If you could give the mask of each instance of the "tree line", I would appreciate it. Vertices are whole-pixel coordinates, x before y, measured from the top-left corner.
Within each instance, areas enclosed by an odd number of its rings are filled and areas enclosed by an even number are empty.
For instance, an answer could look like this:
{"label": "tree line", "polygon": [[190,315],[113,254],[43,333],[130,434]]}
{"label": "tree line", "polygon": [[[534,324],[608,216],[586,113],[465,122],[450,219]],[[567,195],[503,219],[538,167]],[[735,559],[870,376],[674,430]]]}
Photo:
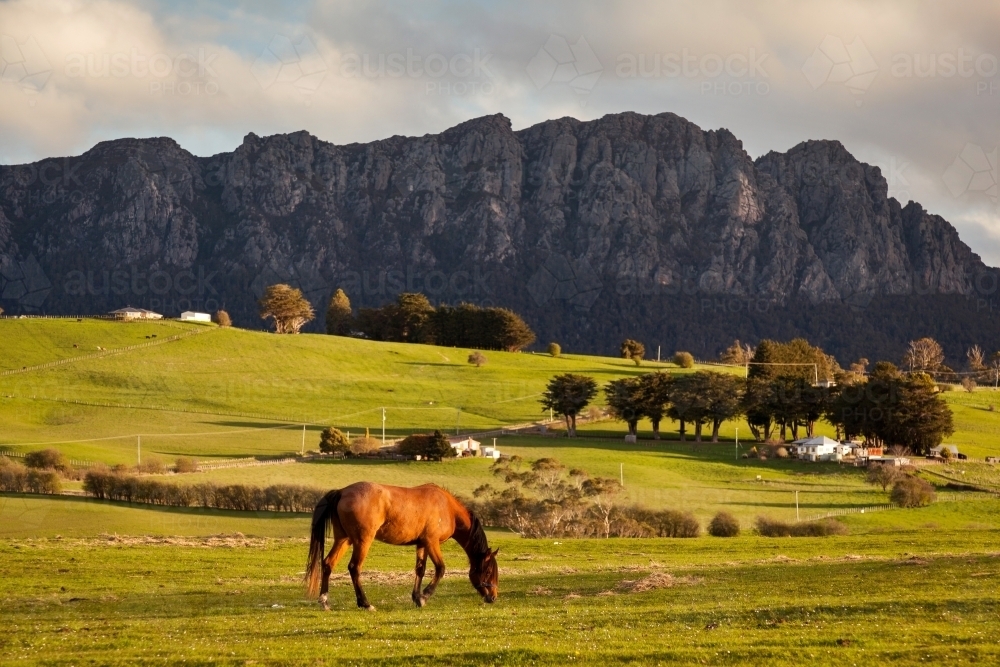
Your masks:
{"label": "tree line", "polygon": [[[757,442],[813,437],[816,420],[824,419],[837,428],[838,437],[861,437],[886,447],[901,446],[923,455],[954,431],[953,417],[934,380],[922,371],[904,372],[889,362],[879,362],[870,374],[856,364],[845,372],[833,358],[801,338],[784,343],[764,339],[755,349],[748,349],[737,341],[724,358],[737,357],[746,370],[745,377],[706,370],[681,375],[660,371],[609,381],[603,388],[609,415],[626,423],[630,435],[635,436],[640,419],[650,420],[654,439],[660,439],[660,424],[665,417],[678,422],[680,438],[684,442],[689,426],[693,427],[695,441],[700,443],[705,427],[710,429],[712,442],[717,442],[721,423],[742,416]],[[563,416],[569,437],[576,435],[576,418],[597,396],[599,388],[593,377],[565,374],[551,378],[541,398],[542,407]]]}
{"label": "tree line", "polygon": [[[467,303],[434,307],[425,295],[418,293],[403,293],[398,295],[396,301],[377,308],[361,308],[355,313],[345,292],[339,288],[331,297],[326,313],[326,332],[332,335],[359,336],[378,341],[405,342],[480,349],[519,351],[535,341],[535,334],[519,315],[508,309],[495,307],[483,308]],[[304,325],[315,318],[315,311],[300,290],[284,284],[269,286],[258,303],[260,318],[272,321],[276,333],[298,333]]]}

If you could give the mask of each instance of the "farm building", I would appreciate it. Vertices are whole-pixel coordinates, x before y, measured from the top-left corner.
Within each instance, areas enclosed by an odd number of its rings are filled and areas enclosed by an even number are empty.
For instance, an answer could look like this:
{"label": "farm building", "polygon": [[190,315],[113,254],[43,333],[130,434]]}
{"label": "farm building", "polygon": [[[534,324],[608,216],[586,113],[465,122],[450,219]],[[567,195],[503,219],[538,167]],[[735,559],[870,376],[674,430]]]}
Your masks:
{"label": "farm building", "polygon": [[943,452],[946,448],[950,454],[950,458],[959,458],[959,451],[956,445],[943,444],[932,448],[929,451],[929,456],[935,458],[944,458]]}
{"label": "farm building", "polygon": [[211,322],[211,314],[192,311],[185,311],[181,313],[180,319],[183,321]]}
{"label": "farm building", "polygon": [[792,443],[795,447],[797,458],[812,461],[832,461],[839,460],[843,457],[838,451],[842,444],[825,436],[819,436],[811,438],[798,440]]}
{"label": "farm building", "polygon": [[161,314],[145,309],[128,306],[111,312],[109,314],[120,320],[138,320],[142,319],[153,320],[163,319]]}
{"label": "farm building", "polygon": [[459,457],[466,456],[480,456],[481,443],[469,437],[463,438],[449,438],[449,442]]}

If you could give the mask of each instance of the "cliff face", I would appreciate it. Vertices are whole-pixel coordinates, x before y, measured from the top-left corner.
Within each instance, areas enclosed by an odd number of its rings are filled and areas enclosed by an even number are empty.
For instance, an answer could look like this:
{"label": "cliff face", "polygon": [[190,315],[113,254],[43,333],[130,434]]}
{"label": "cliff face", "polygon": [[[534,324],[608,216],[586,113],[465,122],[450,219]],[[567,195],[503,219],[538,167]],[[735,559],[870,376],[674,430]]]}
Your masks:
{"label": "cliff face", "polygon": [[873,299],[972,293],[977,274],[994,275],[960,239],[950,223],[912,203],[904,207],[886,195],[887,185],[877,168],[856,161],[838,142],[812,141],[753,161],[730,131],[704,131],[679,116],[623,113],[588,122],[560,118],[515,133],[503,115],[475,119],[438,134],[335,147],[304,132],[262,138],[250,133],[233,152],[199,159],[165,138],[100,143],[82,156],[0,168],[0,303],[12,312],[96,313],[132,303],[175,315],[181,310],[227,308],[240,325],[257,326],[253,302],[268,284],[286,281],[302,288],[320,310],[334,288],[344,286],[355,305],[382,303],[401,291],[423,291],[436,301],[508,305],[524,313],[542,337],[570,341],[580,350],[608,351],[621,333],[680,346],[696,330],[664,315],[682,304],[700,304],[700,319],[708,321],[735,299],[738,324],[687,345],[706,355],[741,331],[744,337],[782,336],[785,316],[813,308],[866,307]]}

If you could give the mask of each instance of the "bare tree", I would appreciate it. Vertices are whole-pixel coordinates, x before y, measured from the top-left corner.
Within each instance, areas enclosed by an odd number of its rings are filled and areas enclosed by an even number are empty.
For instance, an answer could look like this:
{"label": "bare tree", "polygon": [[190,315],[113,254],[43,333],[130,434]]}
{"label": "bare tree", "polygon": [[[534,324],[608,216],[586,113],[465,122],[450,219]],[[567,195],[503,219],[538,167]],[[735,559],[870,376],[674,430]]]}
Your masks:
{"label": "bare tree", "polygon": [[967,361],[969,370],[976,372],[981,372],[986,368],[985,359],[985,354],[982,348],[977,344],[967,350]]}
{"label": "bare tree", "polygon": [[943,365],[944,357],[943,349],[934,339],[927,337],[910,342],[902,363],[912,371],[935,372]]}
{"label": "bare tree", "polygon": [[894,467],[882,464],[871,464],[868,469],[865,476],[865,480],[870,484],[881,487],[884,492],[900,478],[903,474]]}

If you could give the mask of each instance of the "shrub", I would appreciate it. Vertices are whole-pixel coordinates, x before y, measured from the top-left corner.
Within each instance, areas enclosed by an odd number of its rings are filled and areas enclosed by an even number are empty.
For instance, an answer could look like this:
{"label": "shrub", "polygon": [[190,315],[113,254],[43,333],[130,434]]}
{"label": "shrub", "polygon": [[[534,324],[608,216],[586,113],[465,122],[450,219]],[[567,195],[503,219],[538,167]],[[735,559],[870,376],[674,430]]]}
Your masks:
{"label": "shrub", "polygon": [[620,353],[622,358],[631,359],[637,366],[640,365],[645,353],[644,345],[640,342],[632,339],[627,339],[620,345]]}
{"label": "shrub", "polygon": [[700,525],[692,513],[673,510],[663,510],[648,513],[641,521],[653,528],[653,535],[657,537],[690,538],[698,537],[700,533]]}
{"label": "shrub", "polygon": [[689,369],[694,367],[694,359],[692,353],[681,351],[679,351],[674,354],[673,362],[678,366],[682,368]]}
{"label": "shrub", "polygon": [[478,351],[475,351],[469,355],[467,361],[469,363],[474,365],[478,368],[487,363],[487,359],[485,355]]}
{"label": "shrub", "polygon": [[550,342],[547,347],[547,351],[550,356],[555,357],[559,357],[561,354],[561,347],[558,343]]}
{"label": "shrub", "polygon": [[788,523],[766,517],[758,517],[755,523],[755,529],[758,534],[765,537],[805,537],[839,535],[848,534],[847,526],[831,518],[814,521],[799,523]]}
{"label": "shrub", "polygon": [[361,436],[351,440],[349,450],[353,455],[362,455],[378,451],[381,446],[381,440],[367,436]]}
{"label": "shrub", "polygon": [[896,482],[893,486],[890,497],[893,502],[905,508],[919,507],[928,505],[936,499],[934,488],[930,483],[918,477],[906,476]]}
{"label": "shrub", "polygon": [[351,444],[345,435],[339,429],[332,427],[328,427],[321,432],[319,447],[321,452],[328,453],[345,453],[351,450]]}
{"label": "shrub", "polygon": [[197,461],[189,457],[178,457],[175,462],[175,472],[180,473],[193,473],[198,471],[199,469]]}
{"label": "shrub", "polygon": [[30,468],[40,469],[61,470],[69,467],[68,463],[62,453],[55,449],[46,449],[40,451],[30,452],[25,457],[25,465]]}
{"label": "shrub", "polygon": [[232,322],[230,317],[227,311],[220,309],[214,315],[213,319],[218,326],[223,327],[228,327],[232,326]]}
{"label": "shrub", "polygon": [[713,518],[709,524],[708,529],[709,534],[716,537],[735,537],[739,535],[740,531],[740,526],[739,522],[732,514],[725,512],[719,512]]}
{"label": "shrub", "polygon": [[136,470],[141,473],[148,474],[164,474],[167,470],[165,464],[159,459],[155,457],[150,457],[136,465]]}
{"label": "shrub", "polygon": [[950,448],[946,446],[942,446],[939,452],[939,454],[942,459],[949,460],[954,456]]}
{"label": "shrub", "polygon": [[787,448],[783,446],[775,447],[773,451],[775,456],[780,459],[784,459],[789,457],[789,453]]}
{"label": "shrub", "polygon": [[966,377],[961,380],[961,385],[967,392],[972,393],[977,386],[976,380],[971,377]]}

